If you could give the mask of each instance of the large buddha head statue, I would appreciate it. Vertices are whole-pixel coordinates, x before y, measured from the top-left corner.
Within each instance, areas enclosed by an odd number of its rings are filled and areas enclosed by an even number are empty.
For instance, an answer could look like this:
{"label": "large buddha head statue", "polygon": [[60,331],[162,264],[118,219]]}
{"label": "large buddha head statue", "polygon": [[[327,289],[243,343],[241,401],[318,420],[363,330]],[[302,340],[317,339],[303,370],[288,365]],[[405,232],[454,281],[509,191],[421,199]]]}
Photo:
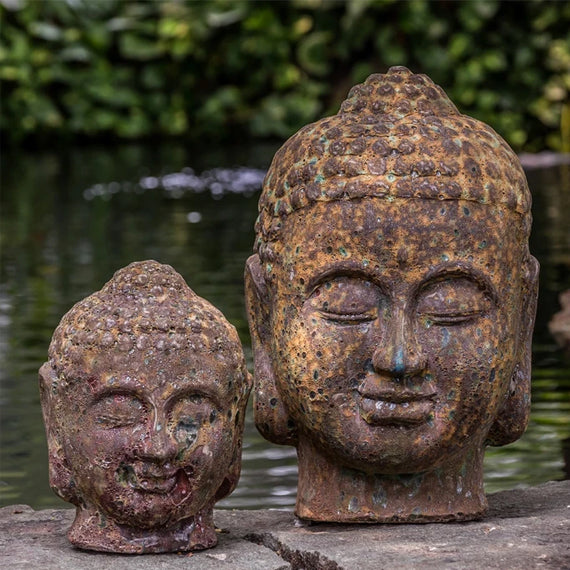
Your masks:
{"label": "large buddha head statue", "polygon": [[41,398],[48,440],[51,484],[58,495],[77,506],[76,517],[68,535],[72,544],[85,549],[126,553],[182,551],[207,548],[217,544],[213,520],[213,503],[232,492],[239,478],[244,411],[251,384],[237,332],[216,308],[195,294],[172,267],[152,261],[136,262],[117,272],[104,288],[76,304],[62,319],[53,336],[49,351],[49,359],[40,370]]}
{"label": "large buddha head statue", "polygon": [[523,434],[529,413],[531,340],[537,296],[538,264],[528,251],[531,199],[522,167],[510,147],[487,125],[459,113],[446,94],[427,77],[397,66],[354,87],[336,115],[303,127],[279,149],[266,176],[260,201],[254,254],[246,264],[246,291],[255,362],[255,418],[258,429],[269,441],[296,446],[300,465],[296,514],[310,520],[352,522],[418,522],[473,519],[486,512],[482,467],[485,446],[509,444]]}

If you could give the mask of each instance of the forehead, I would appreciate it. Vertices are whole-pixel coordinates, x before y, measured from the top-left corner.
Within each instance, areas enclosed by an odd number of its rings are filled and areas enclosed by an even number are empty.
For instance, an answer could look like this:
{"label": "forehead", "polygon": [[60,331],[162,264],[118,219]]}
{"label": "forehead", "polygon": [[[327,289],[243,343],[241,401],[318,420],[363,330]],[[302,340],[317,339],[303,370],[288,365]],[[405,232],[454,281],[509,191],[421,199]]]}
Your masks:
{"label": "forehead", "polygon": [[458,200],[397,199],[392,201],[378,198],[366,198],[361,200],[341,201],[315,204],[305,209],[291,214],[283,220],[279,242],[274,245],[282,266],[287,272],[319,271],[326,266],[353,264],[399,273],[408,272],[419,267],[425,270],[446,263],[470,264],[491,275],[520,269],[522,249],[521,216],[503,207]]}
{"label": "forehead", "polygon": [[97,350],[85,349],[77,359],[65,366],[64,373],[69,384],[75,384],[93,393],[103,390],[125,387],[140,392],[152,392],[157,389],[180,390],[193,388],[214,391],[224,397],[237,390],[243,378],[242,369],[237,349],[235,353],[228,351],[195,351],[188,349],[182,349],[165,352],[147,350],[124,352],[117,350]]}

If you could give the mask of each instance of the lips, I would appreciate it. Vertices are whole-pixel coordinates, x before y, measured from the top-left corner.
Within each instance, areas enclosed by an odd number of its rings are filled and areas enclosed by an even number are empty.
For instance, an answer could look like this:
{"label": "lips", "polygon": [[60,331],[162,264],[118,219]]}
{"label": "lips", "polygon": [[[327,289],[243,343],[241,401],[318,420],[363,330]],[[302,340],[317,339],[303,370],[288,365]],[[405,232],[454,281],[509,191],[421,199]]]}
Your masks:
{"label": "lips", "polygon": [[180,476],[179,470],[172,470],[162,471],[158,469],[149,469],[145,467],[139,469],[135,469],[131,466],[127,466],[123,465],[120,469],[120,478],[132,488],[138,491],[160,494],[167,494],[171,492],[177,484]]}
{"label": "lips", "polygon": [[173,489],[177,481],[176,475],[168,477],[157,477],[137,478],[136,484],[132,485],[133,487],[150,493],[165,494],[170,493]]}
{"label": "lips", "polygon": [[390,425],[413,426],[425,423],[429,418],[434,407],[435,393],[401,392],[390,391],[373,393],[361,392],[359,404],[361,417],[371,426]]}

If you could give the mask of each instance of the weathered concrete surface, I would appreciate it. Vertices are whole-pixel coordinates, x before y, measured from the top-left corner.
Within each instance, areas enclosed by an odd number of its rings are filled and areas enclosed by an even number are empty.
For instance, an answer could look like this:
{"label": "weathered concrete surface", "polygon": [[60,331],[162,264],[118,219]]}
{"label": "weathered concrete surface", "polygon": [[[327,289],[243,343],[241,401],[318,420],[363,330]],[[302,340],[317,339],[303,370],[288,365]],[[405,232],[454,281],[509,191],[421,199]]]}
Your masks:
{"label": "weathered concrete surface", "polygon": [[296,568],[334,570],[359,568],[357,570],[449,568],[456,570],[477,568],[522,570],[540,568],[570,569],[570,481],[550,483],[529,489],[497,493],[489,496],[490,512],[484,520],[475,522],[416,525],[360,525],[356,526],[323,524],[295,524],[292,515],[281,515],[279,519],[273,513],[263,513],[249,538],[270,547],[278,552]]}
{"label": "weathered concrete surface", "polygon": [[[74,509],[50,510],[35,511],[24,504],[0,508],[0,568],[22,569],[97,570],[107,569],[120,570],[157,570],[161,569],[212,570],[223,568],[234,570],[283,570],[292,568],[289,564],[268,548],[254,544],[240,538],[237,533],[219,532],[218,547],[199,552],[175,554],[121,555],[82,551],[75,548],[67,541],[66,533],[74,517]],[[247,511],[240,511],[243,527],[249,518]],[[216,518],[224,520],[223,511],[218,511]]]}
{"label": "weathered concrete surface", "polygon": [[72,547],[64,536],[73,516],[70,510],[52,510],[36,511],[24,506],[13,506],[0,509],[0,568],[114,569],[183,568],[187,570],[232,569],[249,569],[360,570],[447,568],[457,570],[478,568],[493,569],[570,569],[570,481],[549,483],[528,489],[497,493],[489,496],[490,512],[484,520],[475,522],[415,525],[346,525],[301,523],[289,511],[215,511],[216,525],[221,529],[218,546],[211,550],[185,555],[174,554],[137,556],[115,555],[82,552]]}

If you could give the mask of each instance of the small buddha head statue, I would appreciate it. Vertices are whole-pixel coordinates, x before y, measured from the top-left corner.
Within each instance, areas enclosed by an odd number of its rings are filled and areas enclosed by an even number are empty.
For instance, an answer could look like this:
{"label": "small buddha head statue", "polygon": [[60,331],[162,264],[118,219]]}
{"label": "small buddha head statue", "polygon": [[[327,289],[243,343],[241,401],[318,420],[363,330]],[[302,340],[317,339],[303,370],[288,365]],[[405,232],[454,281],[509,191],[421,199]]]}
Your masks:
{"label": "small buddha head statue", "polygon": [[528,251],[531,197],[519,160],[503,139],[487,125],[459,113],[446,94],[427,77],[396,66],[383,75],[373,75],[350,91],[338,114],[304,127],[289,139],[275,155],[264,182],[256,228],[255,252],[246,265],[246,293],[255,364],[254,417],[259,431],[272,442],[297,446],[299,478],[296,512],[302,518],[319,521],[362,522],[417,522],[476,519],[486,511],[482,466],[485,445],[503,445],[517,439],[526,428],[530,397],[530,353],[537,294],[538,264]]}
{"label": "small buddha head statue", "polygon": [[100,290],[73,306],[56,328],[49,349],[49,359],[40,369],[41,399],[48,441],[51,486],[63,499],[76,505],[76,517],[68,535],[72,544],[85,549],[123,553],[140,553],[197,550],[214,546],[217,541],[213,520],[213,504],[233,491],[240,474],[244,412],[251,385],[237,331],[215,307],[195,294],[172,267],[149,260],[124,267]]}

